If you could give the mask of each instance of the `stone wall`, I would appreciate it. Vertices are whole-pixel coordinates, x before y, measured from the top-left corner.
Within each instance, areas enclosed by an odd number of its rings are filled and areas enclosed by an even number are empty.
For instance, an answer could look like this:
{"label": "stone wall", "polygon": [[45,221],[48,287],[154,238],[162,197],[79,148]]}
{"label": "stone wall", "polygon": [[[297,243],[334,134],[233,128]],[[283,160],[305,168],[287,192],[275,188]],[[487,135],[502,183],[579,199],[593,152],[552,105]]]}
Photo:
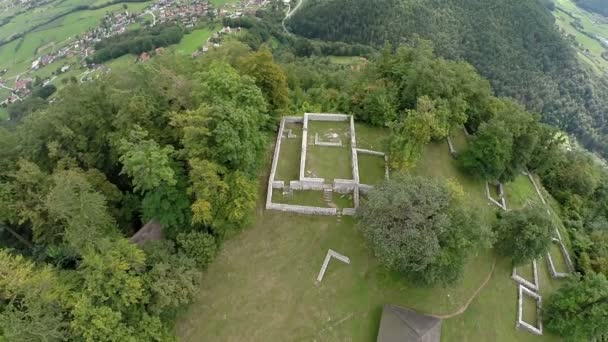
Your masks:
{"label": "stone wall", "polygon": [[356,209],[354,208],[344,208],[342,211],[342,215],[347,216],[354,216],[356,213]]}
{"label": "stone wall", "polygon": [[335,179],[333,183],[333,190],[339,193],[349,193],[354,192],[357,184],[354,180],[336,179]]}
{"label": "stone wall", "polygon": [[536,192],[538,196],[543,204],[547,204],[541,192],[539,187],[534,179],[534,177],[528,172],[522,172],[523,174],[527,176],[535,189]]}
{"label": "stone wall", "polygon": [[516,271],[516,267],[513,267],[512,275],[512,279],[514,280],[521,285],[523,285],[530,289],[534,291],[539,291],[538,269],[536,260],[532,260],[533,271],[534,283],[533,283],[522,277],[518,275]]}
{"label": "stone wall", "polygon": [[[502,196],[501,194],[500,202],[496,200],[491,196],[488,182],[486,182],[485,185],[486,189],[486,193],[488,200],[500,208],[506,211],[507,210],[506,206],[506,202],[504,198],[504,193]],[[502,185],[500,185],[499,192],[502,190]]]}
{"label": "stone wall", "polygon": [[354,208],[357,209],[360,203],[360,199],[359,186],[360,182],[357,151],[356,134],[354,120],[354,116],[350,115],[350,127],[351,149],[351,163],[353,179],[356,185],[355,185],[353,193],[353,198]]}
{"label": "stone wall", "polygon": [[270,174],[267,189],[267,194],[266,205],[267,209],[272,203],[272,194],[274,186],[274,181],[277,168],[279,155],[280,155],[281,143],[286,120],[287,119],[283,118],[280,123],[279,129],[275,146]]}
{"label": "stone wall", "polygon": [[267,209],[271,210],[275,210],[287,212],[291,212],[310,215],[334,216],[337,215],[337,208],[327,208],[317,207],[303,206],[282,204],[274,203],[269,204],[271,205],[267,205]]}
{"label": "stone wall", "polygon": [[385,153],[377,151],[375,151],[364,149],[357,148],[356,150],[358,153],[365,154],[380,156],[385,156]]}
{"label": "stone wall", "polygon": [[458,156],[457,155],[457,152],[453,145],[453,144],[450,137],[448,135],[447,140],[447,141],[449,149],[450,154],[454,157]]}
{"label": "stone wall", "polygon": [[555,265],[551,256],[550,252],[547,252],[547,262],[550,274],[554,278],[563,278],[567,277],[574,272],[574,268],[568,252],[565,246],[562,241],[556,238],[552,238],[552,242],[558,244],[560,250],[563,255],[566,265],[568,269],[568,273],[560,272],[556,271]]}
{"label": "stone wall", "polygon": [[287,123],[303,123],[304,118],[303,117],[295,116],[285,116],[281,119],[283,120]]}
{"label": "stone wall", "polygon": [[272,184],[272,188],[275,189],[283,189],[285,186],[285,182],[283,181],[273,181]]}
{"label": "stone wall", "polygon": [[[523,329],[537,335],[542,335],[542,319],[541,314],[542,300],[541,296],[525,287],[526,286],[519,285],[518,294],[518,314],[516,326],[518,328]],[[523,297],[526,295],[532,297],[536,302],[537,316],[537,322],[538,326],[534,326],[531,324],[523,320]]]}
{"label": "stone wall", "polygon": [[303,122],[303,126],[302,137],[300,162],[299,175],[299,180],[303,180],[305,177],[305,170],[307,151],[308,129],[308,116],[309,115],[305,114]]}
{"label": "stone wall", "polygon": [[304,117],[304,121],[310,120],[315,121],[333,121],[337,122],[346,121],[349,119],[350,115],[342,114],[320,113],[305,113]]}

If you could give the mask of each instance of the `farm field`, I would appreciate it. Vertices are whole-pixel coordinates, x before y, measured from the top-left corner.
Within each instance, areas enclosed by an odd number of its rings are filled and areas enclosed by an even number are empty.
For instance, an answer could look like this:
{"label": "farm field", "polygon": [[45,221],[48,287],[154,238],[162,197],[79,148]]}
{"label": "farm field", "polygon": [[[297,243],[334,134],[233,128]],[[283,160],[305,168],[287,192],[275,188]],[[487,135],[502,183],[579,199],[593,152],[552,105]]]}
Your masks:
{"label": "farm field", "polygon": [[608,61],[602,58],[601,54],[608,50],[608,48],[604,47],[599,41],[582,33],[573,26],[572,22],[576,21],[583,27],[585,31],[592,35],[596,35],[608,39],[608,19],[580,8],[571,0],[555,0],[556,8],[553,12],[556,19],[556,24],[568,34],[573,35],[578,43],[586,49],[590,49],[590,54],[586,54],[581,51],[578,51],[579,58],[584,62],[589,65],[597,72],[603,73],[608,71]]}
{"label": "farm field", "polygon": [[[29,69],[32,60],[52,50],[56,50],[67,44],[72,39],[76,36],[98,26],[101,20],[107,13],[111,12],[124,11],[123,4],[119,3],[96,10],[85,10],[72,13],[48,23],[27,34],[22,38],[7,44],[0,46],[0,69],[8,68],[9,70],[6,77],[15,76]],[[152,1],[138,3],[127,3],[128,8],[127,11],[134,12],[140,12],[149,5]],[[0,35],[3,34],[1,30],[7,26],[0,27]],[[43,46],[45,50],[39,51]]]}
{"label": "farm field", "polygon": [[191,54],[203,46],[203,45],[211,35],[219,29],[219,27],[213,27],[209,28],[196,29],[185,35],[180,42],[180,43],[172,46],[171,49],[177,53],[186,54]]}
{"label": "farm field", "polygon": [[[375,341],[383,305],[390,303],[437,315],[456,315],[443,321],[442,341],[558,341],[557,337],[546,334],[540,337],[515,329],[517,302],[517,285],[511,278],[512,267],[509,261],[486,249],[476,251],[465,267],[465,275],[459,284],[446,288],[426,288],[418,286],[379,265],[352,218],[308,216],[264,210],[262,200],[265,196],[265,176],[261,176],[260,199],[251,227],[226,242],[217,258],[203,276],[203,285],[197,299],[178,319],[176,331],[181,341],[198,341],[207,336],[214,336],[219,340],[278,341],[291,340],[344,341]],[[468,177],[459,170],[454,159],[450,156],[446,141],[428,144],[422,159],[412,172],[417,175],[446,178],[459,183],[464,191],[464,200],[479,211],[484,222],[489,223],[495,219],[496,207],[487,202],[483,184]],[[315,279],[328,248],[350,257],[351,265],[331,262],[322,283],[316,284]],[[358,143],[381,150],[371,137],[383,137],[382,129],[357,125]],[[562,282],[551,279],[543,258],[539,263],[539,278],[542,296],[551,293]],[[487,283],[462,314],[458,314],[486,280]]]}

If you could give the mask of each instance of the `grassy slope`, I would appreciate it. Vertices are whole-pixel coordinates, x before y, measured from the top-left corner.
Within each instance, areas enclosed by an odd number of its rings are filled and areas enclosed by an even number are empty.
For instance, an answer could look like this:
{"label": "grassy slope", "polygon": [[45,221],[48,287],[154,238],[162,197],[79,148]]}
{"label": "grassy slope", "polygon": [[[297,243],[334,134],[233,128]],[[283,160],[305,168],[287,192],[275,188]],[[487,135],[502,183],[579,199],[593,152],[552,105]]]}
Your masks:
{"label": "grassy slope", "polygon": [[[443,321],[442,341],[558,341],[559,339],[546,333],[540,337],[515,329],[517,298],[517,285],[510,277],[512,269],[509,260],[495,256],[491,250],[478,250],[468,262],[462,282],[450,288],[422,288],[408,282],[398,275],[384,269],[377,262],[351,218],[311,217],[263,210],[261,201],[251,227],[227,242],[218,257],[203,277],[203,286],[196,302],[177,320],[176,331],[181,341],[198,341],[212,335],[219,340],[238,341],[243,340],[258,341],[308,340],[331,341],[375,341],[383,303],[392,303],[412,308],[426,313],[445,314],[454,312],[463,305],[483,282],[491,269],[493,260],[497,260],[496,268],[488,283],[464,313]],[[465,201],[480,211],[482,221],[489,222],[495,218],[495,207],[486,202],[482,183],[472,180],[461,172],[449,154],[447,143],[428,144],[424,155],[414,173],[431,177],[439,177],[457,180],[465,189]],[[382,151],[380,140],[386,135],[384,131],[357,124],[358,146]],[[351,257],[351,265],[331,262],[322,284],[316,284],[315,279],[328,247]],[[538,261],[541,292],[545,299],[563,280],[551,280],[544,258]],[[263,180],[259,197],[264,198],[265,190]],[[466,139],[456,137],[461,145],[466,145]],[[515,187],[524,187],[523,182]]]}
{"label": "grassy slope", "polygon": [[182,39],[179,44],[172,46],[172,49],[178,53],[191,54],[202,46],[213,33],[217,31],[217,28],[209,29],[211,28],[204,28],[202,29],[197,29],[186,35]]}

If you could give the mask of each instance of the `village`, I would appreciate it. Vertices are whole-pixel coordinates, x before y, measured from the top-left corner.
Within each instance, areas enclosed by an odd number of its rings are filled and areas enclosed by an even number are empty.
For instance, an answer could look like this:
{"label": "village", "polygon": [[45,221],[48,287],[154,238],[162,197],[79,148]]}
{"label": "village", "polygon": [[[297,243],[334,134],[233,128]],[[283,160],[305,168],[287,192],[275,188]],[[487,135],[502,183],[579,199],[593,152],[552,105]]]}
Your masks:
{"label": "village", "polygon": [[[81,82],[94,79],[93,74],[97,77],[112,70],[105,65],[91,63],[86,59],[95,52],[95,45],[103,40],[126,32],[135,25],[146,27],[162,24],[178,24],[187,29],[192,29],[203,20],[228,17],[233,18],[255,13],[257,9],[267,4],[270,0],[249,0],[220,8],[215,8],[208,0],[192,0],[188,1],[172,0],[159,0],[148,7],[141,13],[130,12],[126,4],[121,12],[107,13],[98,27],[76,36],[65,45],[52,52],[41,55],[32,61],[29,70],[11,78],[2,78],[7,70],[0,70],[0,87],[10,91],[10,95],[0,101],[0,106],[4,107],[22,100],[31,94],[34,81],[42,86],[52,84],[60,75],[78,67],[84,70],[76,79]],[[211,48],[220,46],[223,34],[231,34],[234,30],[229,27],[224,27],[206,40],[202,42],[199,48],[191,56],[197,57],[206,52]],[[60,65],[51,76],[37,81],[35,72],[56,62]],[[153,54],[164,50],[160,48],[150,52],[144,52],[138,56],[137,62],[145,62],[150,59]]]}

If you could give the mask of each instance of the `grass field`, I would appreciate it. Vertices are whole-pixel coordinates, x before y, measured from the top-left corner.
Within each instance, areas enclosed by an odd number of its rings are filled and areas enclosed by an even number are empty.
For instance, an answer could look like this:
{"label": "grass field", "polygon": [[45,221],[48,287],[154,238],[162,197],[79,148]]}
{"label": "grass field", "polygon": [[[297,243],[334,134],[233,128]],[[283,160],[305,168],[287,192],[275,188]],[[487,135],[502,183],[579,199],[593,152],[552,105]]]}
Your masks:
{"label": "grass field", "polygon": [[[534,275],[533,263],[531,262],[525,265],[519,266],[516,269],[517,275],[532,283],[534,283],[535,282]],[[538,267],[538,262],[537,265]]]}
{"label": "grass field", "polygon": [[[327,181],[331,181],[335,179],[353,179],[351,160],[350,142],[349,133],[349,123],[345,122],[331,122],[309,121],[308,126],[308,140],[309,144],[307,148],[306,163],[306,176],[323,178]],[[311,145],[315,140],[316,133],[322,141],[329,141],[328,136],[336,135],[342,143],[342,147],[331,147]]]}
{"label": "grass field", "polygon": [[565,258],[560,248],[556,243],[552,243],[549,252],[551,255],[552,260],[555,268],[557,272],[564,273],[569,273],[569,270],[566,263]]}
{"label": "grass field", "polygon": [[556,0],[556,9],[553,13],[556,19],[556,23],[567,33],[573,35],[578,43],[591,51],[591,55],[586,55],[579,51],[579,57],[582,61],[591,66],[594,70],[602,73],[608,71],[608,62],[601,57],[601,53],[608,50],[597,40],[582,33],[573,26],[572,22],[576,20],[581,24],[585,31],[592,35],[596,35],[608,39],[608,19],[580,8],[571,0]]}
{"label": "grass field", "polygon": [[[476,250],[466,265],[463,280],[452,287],[423,288],[407,281],[400,276],[381,267],[366,244],[353,219],[348,217],[327,217],[305,216],[264,210],[261,199],[251,226],[241,233],[226,242],[217,258],[203,276],[201,289],[196,302],[177,320],[176,331],[181,341],[200,341],[212,336],[219,341],[375,341],[383,305],[390,303],[437,315],[454,313],[467,302],[489,275],[495,260],[496,266],[488,282],[464,313],[443,321],[442,341],[558,341],[557,337],[546,334],[538,336],[516,330],[517,286],[511,278],[512,267],[509,260],[495,256],[492,250]],[[457,181],[464,188],[464,200],[481,214],[481,221],[488,223],[495,219],[496,207],[487,203],[483,184],[468,177],[457,168],[455,160],[450,156],[445,141],[427,145],[423,158],[412,172],[419,175],[445,178]],[[351,258],[351,265],[331,262],[322,283],[316,284],[315,279],[329,247]],[[544,259],[539,261],[539,279],[542,296],[549,295],[562,281],[551,280]],[[363,136],[367,148],[382,150],[370,137],[384,137],[382,130],[357,125],[358,137]],[[265,186],[262,180],[260,198],[265,197]]]}
{"label": "grass field", "polygon": [[537,195],[533,186],[528,177],[524,175],[518,175],[514,181],[504,184],[504,189],[507,207],[510,209],[518,209],[522,208],[528,204],[540,204],[540,200]]}
{"label": "grass field", "polygon": [[373,185],[380,184],[385,178],[385,161],[383,156],[379,156],[359,153],[358,154],[357,158],[358,160],[360,183],[364,184]]}
{"label": "grass field", "polygon": [[7,108],[0,107],[0,121],[2,121],[8,119],[9,115],[6,109]]}
{"label": "grass field", "polygon": [[198,49],[202,47],[203,45],[212,34],[217,31],[218,28],[206,28],[202,29],[197,29],[188,34],[183,37],[179,44],[175,44],[170,48],[177,53],[190,55]]}
{"label": "grass field", "polygon": [[284,181],[297,180],[299,179],[299,171],[302,142],[302,131],[303,129],[302,124],[288,124],[284,127],[287,129],[292,129],[292,131],[296,136],[296,138],[282,139],[281,147],[277,169],[275,176],[275,179]]}
{"label": "grass field", "polygon": [[537,317],[537,304],[535,299],[528,295],[524,295],[522,303],[522,317],[523,321],[530,324],[535,327],[538,326]]}

